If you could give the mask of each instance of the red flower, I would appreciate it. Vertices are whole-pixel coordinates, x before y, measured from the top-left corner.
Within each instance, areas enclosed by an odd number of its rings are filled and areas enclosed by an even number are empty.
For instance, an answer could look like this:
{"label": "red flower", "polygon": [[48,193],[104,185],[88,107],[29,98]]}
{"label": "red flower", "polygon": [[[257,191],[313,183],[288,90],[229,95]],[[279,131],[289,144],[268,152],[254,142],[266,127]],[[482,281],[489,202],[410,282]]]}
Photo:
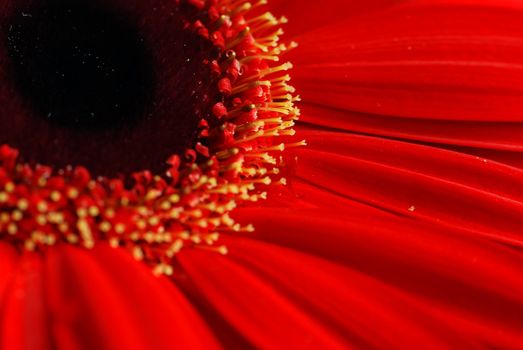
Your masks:
{"label": "red flower", "polygon": [[[99,349],[241,348],[518,348],[523,346],[522,326],[523,296],[521,243],[523,179],[520,158],[519,130],[522,113],[523,5],[516,1],[430,0],[364,2],[328,0],[312,4],[274,0],[270,11],[287,15],[291,21],[288,31],[301,45],[287,57],[294,62],[293,81],[303,98],[300,134],[310,145],[285,158],[288,189],[275,188],[264,203],[240,207],[232,212],[237,222],[254,224],[255,232],[225,235],[220,242],[229,249],[226,256],[199,249],[182,249],[177,255],[173,279],[155,277],[144,264],[135,262],[125,249],[114,249],[100,242],[91,250],[58,243],[43,253],[18,252],[9,244],[0,245],[1,347],[8,349]],[[235,87],[220,79],[220,92],[226,95]],[[213,105],[217,117],[224,117],[227,105]],[[194,6],[204,6],[206,2],[192,1]],[[244,2],[225,1],[238,6]]]}

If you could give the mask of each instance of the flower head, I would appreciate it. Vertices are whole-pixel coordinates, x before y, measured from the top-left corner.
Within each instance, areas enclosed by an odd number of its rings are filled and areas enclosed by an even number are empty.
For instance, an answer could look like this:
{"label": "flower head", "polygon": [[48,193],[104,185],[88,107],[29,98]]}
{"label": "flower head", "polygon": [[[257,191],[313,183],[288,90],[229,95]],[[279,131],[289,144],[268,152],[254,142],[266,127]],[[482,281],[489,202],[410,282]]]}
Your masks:
{"label": "flower head", "polygon": [[[0,296],[0,346],[4,348],[125,349],[216,348],[521,348],[522,281],[521,230],[522,175],[520,158],[522,5],[514,1],[434,0],[325,0],[321,2],[220,0],[79,2],[71,8],[68,2],[54,0],[0,1],[3,44],[0,48],[0,99],[7,128],[0,129],[0,208]],[[105,33],[109,27],[117,30],[106,35],[110,44],[95,47],[105,58],[86,61],[90,73],[77,76],[89,83],[74,92],[74,79],[40,67],[75,67],[83,61],[68,61],[81,37],[81,58],[89,57],[93,33]],[[58,56],[54,46],[28,44],[56,37],[62,24],[80,36],[64,35]],[[114,64],[124,51],[137,70],[122,90],[119,78],[129,66]],[[280,42],[283,24],[299,47],[291,41]],[[89,98],[90,87],[102,84],[97,99]],[[295,90],[289,76],[302,97],[300,122]],[[84,13],[99,19],[82,28]],[[55,59],[29,55],[36,47]],[[115,43],[122,32],[128,38]]]}

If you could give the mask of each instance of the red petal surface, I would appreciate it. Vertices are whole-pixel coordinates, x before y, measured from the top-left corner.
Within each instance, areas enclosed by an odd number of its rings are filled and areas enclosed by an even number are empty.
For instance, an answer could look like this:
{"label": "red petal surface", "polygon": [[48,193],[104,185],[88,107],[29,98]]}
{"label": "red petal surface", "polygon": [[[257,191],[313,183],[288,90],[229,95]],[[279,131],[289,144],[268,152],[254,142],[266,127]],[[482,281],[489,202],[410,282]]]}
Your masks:
{"label": "red petal surface", "polygon": [[[425,348],[437,348],[449,343],[458,344],[466,344],[454,330],[444,329],[416,303],[411,302],[405,295],[394,288],[358,272],[310,255],[272,245],[245,239],[235,238],[228,241],[232,249],[231,258],[247,267],[255,274],[268,281],[301,307],[323,323],[338,331],[348,344],[362,348],[386,347],[391,348],[410,348],[425,344]],[[375,327],[378,323],[388,327]]]}
{"label": "red petal surface", "polygon": [[[17,264],[13,260],[14,253],[2,248],[2,278],[11,276],[3,293],[0,318],[1,349],[134,349],[171,349],[176,348],[207,349],[220,348],[202,320],[185,298],[169,280],[153,276],[148,268],[134,261],[128,253],[101,245],[92,251],[62,246],[52,250],[45,259],[29,254],[23,256]],[[1,280],[0,288],[5,282]]]}
{"label": "red petal surface", "polygon": [[0,258],[1,262],[0,293],[2,297],[0,305],[0,349],[16,350],[20,349],[51,350],[52,346],[49,336],[48,329],[46,307],[44,299],[44,293],[42,267],[41,259],[33,254],[27,254],[20,258],[16,254],[12,248],[1,245],[0,250]]}
{"label": "red petal surface", "polygon": [[331,25],[299,36],[300,48],[290,55],[296,66],[293,77],[305,101],[303,105],[304,121],[315,124],[361,133],[443,145],[454,149],[520,165],[522,148],[521,137],[523,114],[523,28],[521,24],[523,5],[516,1],[456,1],[409,1],[399,5],[386,7],[381,11]]}
{"label": "red petal surface", "polygon": [[168,279],[155,277],[147,267],[134,261],[128,253],[101,245],[92,252],[66,247],[56,248],[46,262],[46,276],[49,281],[47,294],[52,320],[54,337],[59,347],[66,349],[152,349],[195,348],[207,349],[218,348],[217,344],[202,320],[176,288]]}
{"label": "red petal surface", "polygon": [[[477,239],[436,225],[427,225],[405,218],[390,219],[376,218],[371,209],[366,216],[359,212],[313,209],[244,209],[237,213],[238,218],[256,224],[257,230],[253,235],[262,240],[305,252],[346,266],[361,278],[337,276],[354,293],[358,291],[367,296],[366,303],[378,305],[376,310],[354,316],[361,323],[371,323],[389,311],[394,317],[376,323],[390,339],[396,335],[393,329],[403,322],[417,323],[424,331],[412,329],[411,337],[421,337],[428,334],[446,334],[438,340],[449,343],[450,348],[464,348],[458,344],[462,341],[488,346],[517,347],[523,343],[519,330],[521,323],[520,315],[523,310],[523,284],[520,277],[523,266],[523,258],[519,252],[490,241]],[[300,271],[288,262],[271,274],[299,275]],[[402,312],[394,308],[395,301],[387,306],[387,302],[396,297],[412,307],[415,312]],[[259,264],[271,266],[275,258],[264,250],[266,257],[258,255]],[[337,291],[331,288],[322,288],[323,300],[335,298]],[[301,258],[303,278],[314,278],[314,269],[307,275],[308,261]],[[377,281],[394,288],[396,292],[404,293],[405,300],[385,287],[376,285]],[[337,273],[335,267],[323,270],[325,277]],[[340,307],[338,317],[348,319],[347,311]],[[428,345],[437,345],[439,342],[424,338]],[[372,342],[373,333],[363,336],[367,341]],[[354,294],[346,294],[347,299],[354,298]],[[358,299],[346,302],[358,303]],[[382,344],[382,349],[389,346]]]}
{"label": "red petal surface", "polygon": [[[301,134],[309,140],[310,147],[299,150],[298,177],[317,187],[356,201],[401,215],[436,223],[444,226],[458,228],[480,236],[521,247],[523,243],[521,232],[523,225],[523,173],[520,169],[468,155],[431,147],[384,139],[343,133],[308,131]],[[315,202],[314,196],[308,202]]]}
{"label": "red petal surface", "polygon": [[268,9],[276,15],[284,15],[292,20],[291,24],[284,27],[285,32],[288,37],[298,36],[301,33],[315,30],[319,28],[335,22],[351,20],[356,17],[385,8],[390,5],[401,2],[398,0],[368,0],[364,1],[358,0],[338,0],[308,1],[305,3],[301,1],[275,0],[270,0],[267,7],[264,10]]}
{"label": "red petal surface", "polygon": [[272,284],[256,275],[245,266],[217,254],[209,254],[203,251],[182,251],[180,255],[180,261],[188,276],[199,289],[199,291],[227,321],[243,334],[255,347],[266,349],[287,349],[293,347],[303,349],[343,349],[343,343],[335,333],[313,315],[309,315],[295,304],[293,300],[281,294]]}

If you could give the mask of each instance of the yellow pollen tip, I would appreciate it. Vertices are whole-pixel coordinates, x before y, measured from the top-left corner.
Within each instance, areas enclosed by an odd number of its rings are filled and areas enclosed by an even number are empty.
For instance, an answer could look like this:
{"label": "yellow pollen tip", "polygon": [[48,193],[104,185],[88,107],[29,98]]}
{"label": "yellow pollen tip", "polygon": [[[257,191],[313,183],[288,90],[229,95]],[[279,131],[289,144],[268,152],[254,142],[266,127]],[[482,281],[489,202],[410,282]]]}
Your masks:
{"label": "yellow pollen tip", "polygon": [[29,202],[25,199],[20,199],[17,204],[18,210],[19,208],[22,212],[23,211],[27,210],[29,206]]}
{"label": "yellow pollen tip", "polygon": [[8,193],[13,193],[15,189],[15,185],[11,182],[9,182],[5,184],[5,191]]}

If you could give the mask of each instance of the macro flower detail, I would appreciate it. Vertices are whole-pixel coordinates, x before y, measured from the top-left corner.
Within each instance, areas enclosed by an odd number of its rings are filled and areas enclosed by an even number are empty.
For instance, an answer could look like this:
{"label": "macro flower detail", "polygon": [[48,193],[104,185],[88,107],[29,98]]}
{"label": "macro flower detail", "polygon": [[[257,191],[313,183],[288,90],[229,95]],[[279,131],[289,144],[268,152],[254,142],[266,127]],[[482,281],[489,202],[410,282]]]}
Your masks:
{"label": "macro flower detail", "polygon": [[[220,232],[253,231],[252,226],[241,226],[228,215],[239,203],[266,199],[266,186],[274,182],[286,183],[279,170],[279,153],[287,147],[301,146],[302,142],[283,142],[276,139],[294,135],[293,126],[299,115],[294,88],[289,85],[291,63],[280,62],[280,56],[296,45],[279,43],[285,18],[277,19],[270,13],[249,14],[264,3],[218,1],[212,2],[175,2],[171,4],[158,4],[174,24],[167,27],[167,40],[180,41],[174,48],[184,53],[177,53],[166,43],[154,43],[169,54],[183,56],[187,64],[169,77],[147,77],[149,65],[161,60],[174,60],[165,64],[176,64],[181,58],[166,56],[138,57],[152,32],[147,23],[140,24],[144,33],[139,39],[127,40],[114,50],[94,42],[106,40],[114,46],[131,24],[105,24],[119,12],[136,11],[145,4],[123,5],[114,10],[82,2],[73,5],[58,1],[37,1],[26,6],[8,2],[8,49],[0,53],[15,63],[14,90],[29,98],[35,110],[19,116],[15,110],[3,118],[15,126],[5,128],[2,142],[9,142],[0,149],[0,200],[1,206],[0,229],[3,239],[25,250],[42,251],[47,246],[66,243],[92,248],[99,241],[106,241],[113,247],[127,249],[135,258],[152,266],[155,274],[173,275],[172,259],[183,247],[195,247],[226,254],[227,248],[219,243]],[[120,152],[138,151],[144,141],[112,147],[110,137],[119,140],[121,132],[112,129],[124,128],[125,138],[140,137],[143,122],[170,129],[145,133],[163,147],[162,153],[171,152],[160,164],[138,163],[129,165]],[[136,107],[145,98],[139,90],[154,84],[165,90],[170,83],[173,89],[184,89],[169,101],[152,102],[166,104],[170,115],[154,106]],[[53,146],[43,145],[38,132],[32,141],[19,137],[29,127],[11,118],[30,124],[34,118],[45,119]],[[108,147],[110,165],[96,149],[82,151],[86,138],[92,138]],[[63,62],[56,62],[44,55],[64,55]],[[157,155],[146,149],[143,156],[158,161]],[[60,37],[60,31],[68,30],[72,22],[73,34]],[[91,70],[88,64],[94,54],[97,68]],[[100,83],[108,88],[90,95]],[[105,98],[116,99],[116,107],[112,102],[99,102]],[[56,147],[72,148],[73,155]],[[144,122],[138,113],[149,113]],[[56,49],[56,35],[63,40]],[[172,145],[162,141],[166,138],[175,140]],[[123,147],[113,156],[113,147]],[[131,54],[120,58],[120,50]],[[78,137],[77,128],[85,134]],[[125,76],[131,74],[136,82]],[[128,168],[136,171],[125,174]],[[72,57],[67,56],[73,46]]]}
{"label": "macro flower detail", "polygon": [[100,349],[523,349],[523,256],[521,252],[523,224],[523,146],[523,2],[516,0],[347,0],[297,1],[289,0],[76,0],[0,0],[0,146],[0,227],[0,348],[9,350]]}

